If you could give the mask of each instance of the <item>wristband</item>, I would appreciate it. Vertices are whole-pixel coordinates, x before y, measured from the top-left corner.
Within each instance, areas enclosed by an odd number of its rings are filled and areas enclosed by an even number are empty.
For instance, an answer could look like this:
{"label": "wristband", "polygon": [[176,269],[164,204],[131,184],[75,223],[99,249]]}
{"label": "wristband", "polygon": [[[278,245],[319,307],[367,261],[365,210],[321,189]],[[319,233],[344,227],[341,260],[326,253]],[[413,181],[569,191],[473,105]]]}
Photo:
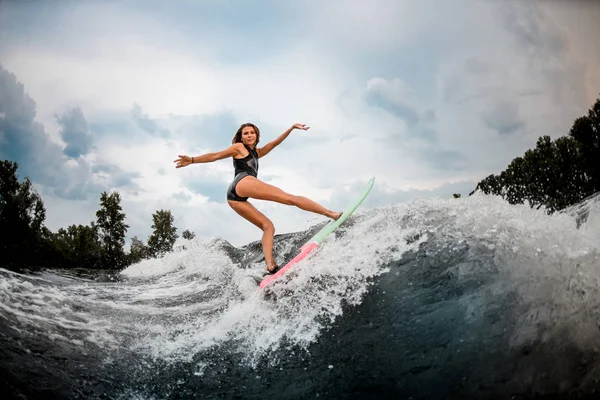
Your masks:
{"label": "wristband", "polygon": [[194,157],[191,157],[191,161],[192,159],[191,163],[193,164],[194,162]]}

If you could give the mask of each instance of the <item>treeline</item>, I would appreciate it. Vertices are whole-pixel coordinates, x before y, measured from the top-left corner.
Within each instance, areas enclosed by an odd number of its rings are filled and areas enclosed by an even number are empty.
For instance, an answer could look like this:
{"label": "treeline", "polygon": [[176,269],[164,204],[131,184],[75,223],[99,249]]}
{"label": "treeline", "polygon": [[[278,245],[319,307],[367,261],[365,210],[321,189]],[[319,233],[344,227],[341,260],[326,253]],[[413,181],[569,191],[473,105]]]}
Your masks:
{"label": "treeline", "polygon": [[[129,251],[125,252],[125,236],[129,227],[125,222],[126,216],[121,207],[121,198],[118,192],[109,193],[103,192],[100,196],[99,208],[96,214],[96,220],[87,225],[74,225],[51,232],[44,224],[46,212],[41,196],[35,191],[29,178],[19,182],[17,174],[18,164],[4,159],[0,164],[0,230],[2,237],[0,241],[0,268],[45,267],[104,269],[118,270],[143,259],[160,256],[172,250],[178,236],[171,210],[159,210],[152,214],[153,232],[148,238],[146,243],[134,236]],[[181,235],[187,239],[191,239],[196,235],[186,229]]]}
{"label": "treeline", "polygon": [[587,114],[575,120],[568,135],[552,141],[549,136],[543,136],[538,139],[535,149],[526,151],[524,155],[514,159],[507,168],[498,175],[490,175],[478,183],[471,195],[478,190],[488,194],[500,195],[511,204],[523,204],[527,202],[534,208],[546,207],[549,214],[575,204],[600,191],[600,98],[598,98]]}

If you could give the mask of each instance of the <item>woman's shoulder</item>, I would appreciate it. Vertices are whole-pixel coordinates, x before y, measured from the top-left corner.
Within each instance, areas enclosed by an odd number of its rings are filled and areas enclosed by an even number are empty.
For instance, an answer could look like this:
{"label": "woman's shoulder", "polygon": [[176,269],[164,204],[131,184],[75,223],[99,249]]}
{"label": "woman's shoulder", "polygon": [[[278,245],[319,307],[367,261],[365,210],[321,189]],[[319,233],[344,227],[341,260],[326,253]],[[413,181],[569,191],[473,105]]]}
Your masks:
{"label": "woman's shoulder", "polygon": [[237,142],[237,143],[232,144],[231,148],[235,149],[238,155],[233,157],[235,158],[243,158],[247,156],[248,156],[249,152],[245,145],[241,142]]}

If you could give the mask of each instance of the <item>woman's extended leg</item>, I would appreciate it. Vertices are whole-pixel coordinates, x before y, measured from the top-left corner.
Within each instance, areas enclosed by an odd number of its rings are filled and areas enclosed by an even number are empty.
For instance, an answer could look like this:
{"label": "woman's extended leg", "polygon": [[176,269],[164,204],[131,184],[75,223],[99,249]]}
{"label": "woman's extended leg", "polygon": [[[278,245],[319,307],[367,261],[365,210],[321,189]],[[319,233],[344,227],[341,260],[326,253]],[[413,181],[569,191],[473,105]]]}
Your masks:
{"label": "woman's extended leg", "polygon": [[239,201],[228,201],[229,205],[240,215],[255,225],[263,231],[262,244],[263,252],[268,271],[271,272],[277,267],[272,255],[274,231],[275,232],[273,223],[250,203],[246,201],[243,202]]}
{"label": "woman's extended leg", "polygon": [[236,191],[239,196],[272,201],[288,205],[294,205],[304,210],[324,215],[336,220],[341,216],[342,212],[335,212],[327,209],[315,202],[303,196],[297,196],[289,194],[274,186],[263,182],[252,176],[247,176],[240,181],[236,186]]}

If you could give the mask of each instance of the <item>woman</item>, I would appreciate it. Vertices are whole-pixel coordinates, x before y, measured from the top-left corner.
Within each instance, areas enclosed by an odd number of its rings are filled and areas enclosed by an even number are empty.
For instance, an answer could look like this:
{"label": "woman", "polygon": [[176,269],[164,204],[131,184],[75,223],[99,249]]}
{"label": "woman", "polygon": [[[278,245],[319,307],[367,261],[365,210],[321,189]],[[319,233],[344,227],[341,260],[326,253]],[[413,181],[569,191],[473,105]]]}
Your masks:
{"label": "woman", "polygon": [[262,244],[267,271],[274,274],[279,268],[274,261],[272,252],[275,229],[273,223],[263,214],[248,202],[248,198],[273,201],[283,204],[296,206],[304,210],[324,215],[335,220],[341,216],[342,212],[336,212],[326,209],[308,198],[289,194],[276,187],[263,182],[258,179],[258,159],[265,156],[285,139],[295,129],[307,130],[310,128],[303,124],[295,124],[277,138],[261,148],[257,148],[260,137],[260,130],[253,123],[245,123],[240,126],[232,140],[232,145],[228,148],[219,152],[209,153],[199,156],[190,157],[186,155],[181,155],[174,161],[177,169],[195,163],[207,163],[230,157],[233,157],[234,173],[234,178],[227,191],[227,200],[230,206],[240,215],[255,225],[263,231]]}

